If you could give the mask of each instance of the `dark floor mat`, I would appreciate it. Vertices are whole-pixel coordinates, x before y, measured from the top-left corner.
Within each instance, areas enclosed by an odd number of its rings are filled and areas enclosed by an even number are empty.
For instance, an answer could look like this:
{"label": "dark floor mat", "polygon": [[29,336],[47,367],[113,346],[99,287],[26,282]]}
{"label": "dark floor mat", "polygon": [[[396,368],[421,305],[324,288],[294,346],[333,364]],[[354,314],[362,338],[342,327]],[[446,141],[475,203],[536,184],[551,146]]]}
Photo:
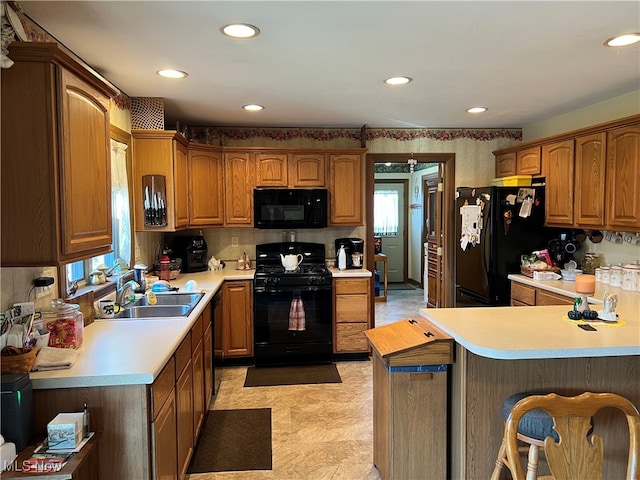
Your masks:
{"label": "dark floor mat", "polygon": [[326,364],[322,365],[306,365],[286,367],[248,367],[244,387],[288,385],[328,383],[343,383],[335,365],[336,364]]}

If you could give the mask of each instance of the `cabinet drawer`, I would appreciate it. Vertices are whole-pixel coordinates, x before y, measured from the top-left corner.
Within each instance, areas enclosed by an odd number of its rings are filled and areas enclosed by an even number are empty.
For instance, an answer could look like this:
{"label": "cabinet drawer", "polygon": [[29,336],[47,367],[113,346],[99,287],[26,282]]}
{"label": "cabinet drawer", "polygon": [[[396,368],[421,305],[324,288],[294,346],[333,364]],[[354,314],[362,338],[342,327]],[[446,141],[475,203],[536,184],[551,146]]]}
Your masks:
{"label": "cabinet drawer", "polygon": [[363,322],[368,323],[368,294],[358,294],[356,295],[337,295],[335,301],[336,318],[335,319],[336,323],[345,322]]}
{"label": "cabinet drawer", "polygon": [[202,337],[203,333],[203,315],[201,314],[195,322],[191,330],[191,341],[192,351],[195,350],[197,345],[200,341]]}
{"label": "cabinet drawer", "polygon": [[516,307],[523,306],[530,306],[526,304],[516,300],[512,299],[511,302],[511,306],[518,306]]}
{"label": "cabinet drawer", "polygon": [[515,282],[512,281],[511,286],[511,299],[523,303],[527,305],[532,306],[536,305],[536,289],[532,287]]}
{"label": "cabinet drawer", "polygon": [[175,360],[172,356],[151,386],[152,394],[152,400],[153,418],[156,418],[169,395],[173,390],[175,382]]}
{"label": "cabinet drawer", "polygon": [[538,289],[536,293],[536,305],[540,306],[549,305],[573,305],[573,298],[568,297],[546,291]]}
{"label": "cabinet drawer", "polygon": [[368,325],[365,323],[343,323],[336,326],[336,339],[335,352],[359,352],[368,351],[369,347],[364,331],[367,330]]}
{"label": "cabinet drawer", "polygon": [[368,293],[369,281],[368,279],[340,279],[335,282],[335,295],[346,294],[364,294]]}
{"label": "cabinet drawer", "polygon": [[180,375],[191,358],[192,349],[191,346],[191,333],[188,333],[176,351],[174,356],[176,361],[175,370],[175,380],[177,380]]}

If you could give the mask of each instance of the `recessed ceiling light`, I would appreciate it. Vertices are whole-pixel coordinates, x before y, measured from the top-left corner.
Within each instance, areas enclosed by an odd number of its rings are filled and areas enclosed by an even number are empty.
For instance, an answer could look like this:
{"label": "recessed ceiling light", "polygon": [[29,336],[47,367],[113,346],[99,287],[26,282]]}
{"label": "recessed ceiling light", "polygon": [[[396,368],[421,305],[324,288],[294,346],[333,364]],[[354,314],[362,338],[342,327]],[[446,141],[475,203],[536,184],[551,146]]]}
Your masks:
{"label": "recessed ceiling light", "polygon": [[606,40],[603,45],[607,46],[614,47],[631,45],[640,42],[640,33],[632,33],[628,34],[624,34]]}
{"label": "recessed ceiling light", "polygon": [[472,107],[465,110],[469,113],[482,113],[487,111],[487,108],[485,107]]}
{"label": "recessed ceiling light", "polygon": [[264,107],[260,105],[254,104],[247,104],[249,105],[244,105],[243,108],[244,109],[248,111],[260,111],[264,109]]}
{"label": "recessed ceiling light", "polygon": [[404,85],[410,83],[412,80],[412,78],[405,76],[398,76],[396,77],[392,77],[385,80],[384,83],[388,85],[394,85],[392,86],[400,85]]}
{"label": "recessed ceiling light", "polygon": [[166,70],[160,70],[156,72],[159,75],[166,78],[171,78],[175,79],[184,78],[188,76],[187,72],[182,71],[169,69],[164,69]]}
{"label": "recessed ceiling light", "polygon": [[252,25],[246,24],[231,24],[225,26],[221,28],[221,32],[225,35],[233,38],[246,39],[255,37],[260,34],[260,30],[256,27]]}

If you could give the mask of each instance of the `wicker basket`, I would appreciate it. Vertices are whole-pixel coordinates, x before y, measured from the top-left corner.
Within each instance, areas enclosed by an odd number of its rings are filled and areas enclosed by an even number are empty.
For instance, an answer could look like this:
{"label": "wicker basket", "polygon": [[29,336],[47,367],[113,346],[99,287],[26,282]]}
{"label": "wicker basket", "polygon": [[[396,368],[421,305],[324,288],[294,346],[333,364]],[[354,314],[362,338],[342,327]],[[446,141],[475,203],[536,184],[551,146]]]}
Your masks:
{"label": "wicker basket", "polygon": [[551,269],[541,270],[531,268],[531,266],[527,265],[521,265],[521,274],[531,278],[533,278],[535,270],[536,271],[552,272],[555,273],[560,274],[560,268],[556,267],[552,267]]}
{"label": "wicker basket", "polygon": [[10,374],[27,373],[31,370],[35,363],[37,353],[37,349],[35,347],[26,353],[15,355],[6,355],[0,356],[0,371],[4,374]]}

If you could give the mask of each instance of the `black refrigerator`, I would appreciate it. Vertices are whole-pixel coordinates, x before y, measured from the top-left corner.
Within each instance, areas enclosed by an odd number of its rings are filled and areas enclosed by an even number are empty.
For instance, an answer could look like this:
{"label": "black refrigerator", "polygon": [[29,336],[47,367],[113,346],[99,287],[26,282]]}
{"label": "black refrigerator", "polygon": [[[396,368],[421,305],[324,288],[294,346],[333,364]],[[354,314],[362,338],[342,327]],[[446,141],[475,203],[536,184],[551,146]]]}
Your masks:
{"label": "black refrigerator", "polygon": [[[461,187],[457,189],[455,214],[456,220],[456,307],[479,306],[501,306],[510,304],[510,282],[507,277],[509,273],[520,273],[520,255],[546,248],[549,241],[557,236],[557,232],[544,226],[544,187],[493,187]],[[523,203],[531,209],[525,218],[526,213],[523,208]]]}

